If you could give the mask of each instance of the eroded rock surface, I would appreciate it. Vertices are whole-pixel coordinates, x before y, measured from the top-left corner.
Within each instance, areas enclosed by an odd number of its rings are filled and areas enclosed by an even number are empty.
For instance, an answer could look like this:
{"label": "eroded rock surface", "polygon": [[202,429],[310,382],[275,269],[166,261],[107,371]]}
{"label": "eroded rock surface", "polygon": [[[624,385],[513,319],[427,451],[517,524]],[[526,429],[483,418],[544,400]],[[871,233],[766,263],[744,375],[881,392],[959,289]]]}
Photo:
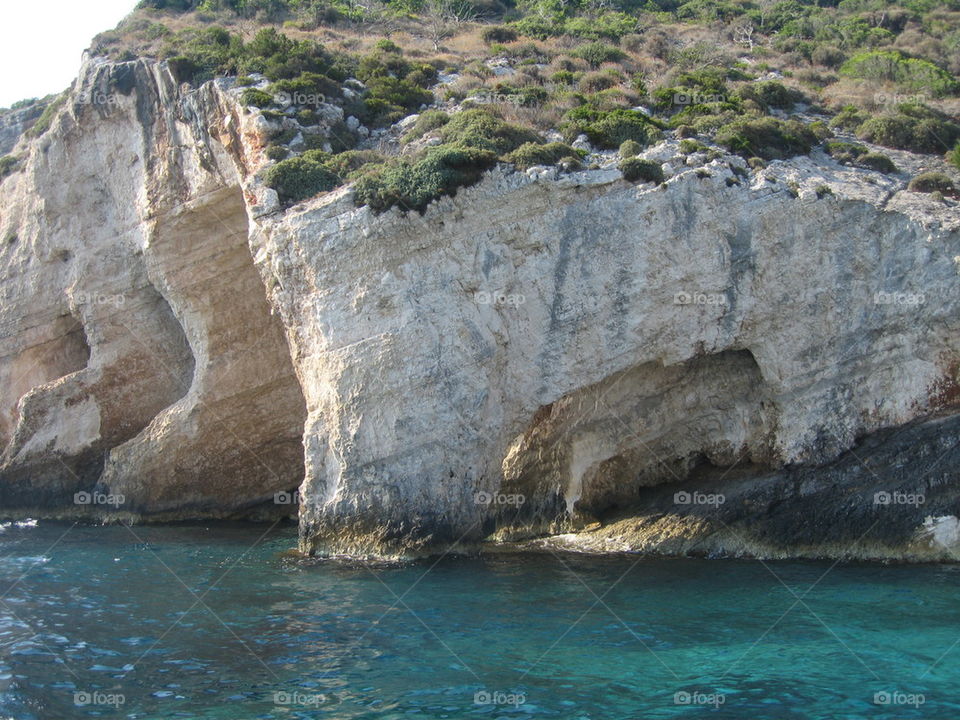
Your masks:
{"label": "eroded rock surface", "polygon": [[[240,114],[213,85],[184,97],[163,68],[148,63],[94,64],[88,64],[69,103],[48,133],[29,146],[25,168],[3,182],[1,272],[4,301],[0,331],[0,441],[5,447],[0,465],[0,504],[6,512],[182,517],[230,515],[270,500],[275,492],[298,486],[304,473],[300,438],[305,410],[278,319],[272,316],[247,247],[247,214],[238,171],[245,163]],[[123,497],[123,503],[97,504],[97,496]],[[88,493],[89,503],[74,503],[75,493]]]}
{"label": "eroded rock surface", "polygon": [[[0,504],[7,513],[71,514],[76,491],[123,494],[125,514],[149,519],[241,514],[300,484],[301,547],[305,552],[398,556],[562,533],[556,543],[593,550],[841,556],[855,545],[862,556],[942,558],[960,538],[956,464],[950,454],[956,425],[960,228],[956,203],[904,191],[906,178],[841,167],[821,153],[750,172],[738,158],[685,158],[671,141],[646,151],[669,171],[665,186],[632,185],[611,168],[563,174],[547,167],[520,173],[505,165],[421,214],[356,209],[349,186],[284,211],[259,179],[268,122],[239,104],[228,80],[180,89],[162,64],[89,62],[79,80],[76,97],[113,98],[103,105],[70,102],[43,139],[19,146],[28,159],[3,185],[0,340]],[[925,488],[931,503],[884,514],[866,502],[877,492],[906,488],[914,463],[933,474]],[[672,500],[677,492],[724,493],[729,503],[690,507]],[[859,470],[855,460],[904,467],[896,481]]]}
{"label": "eroded rock surface", "polygon": [[[494,171],[481,183],[431,207],[423,217],[354,209],[348,191],[283,216],[262,219],[254,245],[274,302],[283,315],[308,408],[306,502],[301,517],[305,549],[324,551],[404,551],[488,535],[514,537],[579,527],[642,502],[644,488],[689,478],[703,464],[719,467],[747,464],[757,470],[826,464],[864,435],[921,417],[953,402],[957,362],[957,216],[936,227],[883,208],[903,194],[894,180],[802,162],[778,165],[746,186],[725,161],[678,173],[662,188],[629,185],[614,171],[591,171],[562,177]],[[818,197],[813,186],[834,181],[837,194]]]}

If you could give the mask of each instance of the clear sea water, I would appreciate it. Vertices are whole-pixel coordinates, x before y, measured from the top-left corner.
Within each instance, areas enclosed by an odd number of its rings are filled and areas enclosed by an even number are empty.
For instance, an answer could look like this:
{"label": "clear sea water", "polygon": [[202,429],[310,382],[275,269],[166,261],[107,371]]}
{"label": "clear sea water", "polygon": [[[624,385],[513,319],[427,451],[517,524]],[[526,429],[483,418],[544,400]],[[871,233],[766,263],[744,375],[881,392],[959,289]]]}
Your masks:
{"label": "clear sea water", "polygon": [[725,718],[756,720],[771,718],[960,718],[960,567],[704,560],[503,553],[392,566],[297,560],[284,553],[296,543],[294,529],[253,525],[89,527],[42,523],[1,526],[0,541],[0,717],[20,720],[86,718],[500,718],[576,719]]}

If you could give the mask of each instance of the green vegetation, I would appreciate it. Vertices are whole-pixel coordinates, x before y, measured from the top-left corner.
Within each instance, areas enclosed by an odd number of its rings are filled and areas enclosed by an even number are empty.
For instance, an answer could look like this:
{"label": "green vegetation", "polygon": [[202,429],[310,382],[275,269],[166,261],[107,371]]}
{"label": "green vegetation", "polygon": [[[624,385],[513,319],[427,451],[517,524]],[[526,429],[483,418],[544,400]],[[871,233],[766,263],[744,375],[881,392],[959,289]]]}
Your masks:
{"label": "green vegetation", "polygon": [[406,210],[422,211],[432,201],[444,195],[454,195],[458,188],[473,184],[481,178],[484,172],[496,163],[497,157],[494,152],[481,148],[453,145],[430,148],[420,159],[396,158],[363,175],[357,180],[354,190],[357,203],[368,205],[377,213],[397,205]]}
{"label": "green vegetation", "polygon": [[857,137],[866,141],[889,147],[924,153],[943,153],[952,147],[960,138],[960,126],[943,114],[921,105],[904,104],[897,107],[894,112],[866,119],[856,130]]}
{"label": "green vegetation", "polygon": [[664,177],[661,165],[654,161],[633,157],[624,159],[619,163],[618,167],[626,180],[633,182],[650,182],[658,184],[664,182]]}
{"label": "green vegetation", "polygon": [[939,192],[945,195],[952,195],[956,193],[954,184],[950,177],[943,173],[937,172],[926,172],[913,178],[909,184],[908,189],[915,192],[928,193]]}
{"label": "green vegetation", "polygon": [[335,189],[342,180],[322,163],[305,155],[301,157],[286,159],[269,168],[264,175],[264,182],[270,187],[276,190],[281,201],[285,203],[296,202],[309,198],[319,193]]}
{"label": "green vegetation", "polygon": [[241,102],[246,105],[261,108],[269,107],[274,101],[274,97],[268,93],[257,89],[250,88],[241,93]]}
{"label": "green vegetation", "polygon": [[576,151],[568,145],[559,142],[544,144],[529,142],[524,144],[505,156],[504,160],[516,165],[518,169],[523,170],[539,165],[555,165],[562,159],[570,157],[576,158],[578,155]]}
{"label": "green vegetation", "polygon": [[636,156],[643,150],[643,146],[639,143],[631,139],[632,140],[627,140],[622,143],[619,148],[619,154],[621,158],[628,158]]}
{"label": "green vegetation", "polygon": [[46,107],[41,115],[30,129],[28,134],[32,137],[39,137],[45,133],[51,126],[54,118],[65,103],[67,99],[67,94],[63,93],[51,101]]}
{"label": "green vegetation", "polygon": [[542,142],[536,133],[528,129],[507,123],[485,110],[477,109],[463,111],[455,115],[440,130],[441,139],[446,144],[457,144],[470,148],[474,148],[492,152],[498,155],[509,153],[525,143]]}
{"label": "green vegetation", "polygon": [[796,155],[807,154],[818,141],[813,132],[804,124],[797,120],[780,120],[770,117],[739,119],[719,129],[716,135],[717,143],[747,159],[757,157],[768,160],[789,158]]}
{"label": "green vegetation", "polygon": [[446,112],[439,110],[432,109],[425,111],[419,115],[413,126],[404,136],[403,141],[409,143],[422,137],[426,134],[440,128],[449,122],[450,117]]}
{"label": "green vegetation", "polygon": [[960,141],[958,141],[952,150],[947,153],[946,156],[947,161],[949,162],[957,168],[960,169]]}
{"label": "green vegetation", "polygon": [[869,51],[856,54],[841,67],[840,72],[855,78],[866,80],[891,82],[908,91],[929,93],[937,97],[956,92],[959,84],[950,73],[926,60],[906,57],[898,51]]}
{"label": "green vegetation", "polygon": [[638,111],[623,109],[604,111],[589,105],[583,105],[568,112],[565,117],[565,122],[560,126],[560,130],[569,143],[581,134],[585,134],[593,145],[602,149],[618,149],[625,141],[632,140],[644,147],[661,134],[649,117]]}
{"label": "green vegetation", "polygon": [[17,169],[20,159],[19,157],[12,155],[8,155],[0,157],[0,179],[5,178]]}
{"label": "green vegetation", "polygon": [[[380,211],[394,205],[421,210],[434,198],[453,193],[500,160],[521,169],[544,164],[576,169],[584,158],[569,146],[582,134],[598,150],[617,151],[626,177],[657,181],[656,171],[636,156],[672,128],[684,153],[709,152],[708,141],[743,156],[753,168],[806,152],[820,143],[839,163],[888,173],[897,171],[891,159],[856,142],[833,142],[833,130],[876,145],[943,155],[960,168],[960,124],[950,113],[960,92],[960,0],[772,0],[768,2],[613,0],[609,3],[526,0],[518,3],[471,0],[444,6],[425,0],[380,0],[371,4],[342,0],[143,0],[133,18],[95,40],[95,49],[121,59],[145,55],[168,60],[176,79],[196,84],[215,76],[236,75],[242,103],[259,108],[275,127],[330,125],[324,102],[336,105],[369,129],[384,128],[416,112],[420,116],[400,139],[406,146],[431,133],[441,144],[390,157],[355,149],[366,132],[338,121],[327,133],[303,132],[307,152],[298,158],[287,146],[300,130],[276,131],[265,153],[276,163],[266,174],[286,204],[352,181],[358,183],[356,198]],[[439,69],[460,76],[439,90],[444,99],[464,103],[464,110],[445,112],[433,104]],[[802,109],[833,116],[828,124],[787,116]],[[546,131],[559,131],[564,143],[545,143]],[[55,107],[36,126],[41,133],[53,119]],[[509,76],[496,67],[510,65]]]}

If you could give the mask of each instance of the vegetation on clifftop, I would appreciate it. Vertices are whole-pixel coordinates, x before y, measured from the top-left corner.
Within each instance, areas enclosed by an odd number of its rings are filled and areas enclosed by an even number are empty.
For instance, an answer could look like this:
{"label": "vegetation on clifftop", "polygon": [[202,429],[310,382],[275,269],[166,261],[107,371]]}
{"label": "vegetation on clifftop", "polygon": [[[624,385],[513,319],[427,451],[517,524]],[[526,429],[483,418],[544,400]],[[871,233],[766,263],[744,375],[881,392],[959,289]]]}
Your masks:
{"label": "vegetation on clifftop", "polygon": [[[217,76],[237,76],[243,101],[279,127],[265,153],[274,164],[264,176],[287,204],[354,181],[357,199],[379,210],[395,205],[421,210],[429,200],[475,181],[493,162],[509,162],[521,170],[547,163],[573,170],[592,151],[619,152],[626,174],[656,175],[630,160],[670,133],[684,140],[683,153],[708,152],[714,144],[741,155],[753,165],[805,153],[820,145],[844,165],[896,173],[896,163],[862,143],[950,157],[960,167],[960,82],[960,0],[842,0],[825,4],[808,0],[735,0],[713,4],[695,0],[614,0],[610,2],[538,0],[262,0],[143,0],[131,18],[95,40],[94,49],[118,59],[146,56],[167,59],[179,79],[196,84]],[[418,112],[418,118],[393,135],[400,141],[386,148],[374,133]],[[373,154],[334,164],[333,158],[350,151]],[[324,117],[324,104],[338,107],[342,121]],[[315,102],[279,101],[301,97]]]}

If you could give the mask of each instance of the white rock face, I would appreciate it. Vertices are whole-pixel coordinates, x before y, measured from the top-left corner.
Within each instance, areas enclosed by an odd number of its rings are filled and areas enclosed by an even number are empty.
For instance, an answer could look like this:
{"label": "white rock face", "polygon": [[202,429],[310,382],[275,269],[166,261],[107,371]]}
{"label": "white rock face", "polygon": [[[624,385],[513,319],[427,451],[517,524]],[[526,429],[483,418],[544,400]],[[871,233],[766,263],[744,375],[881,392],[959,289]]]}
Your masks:
{"label": "white rock face", "polygon": [[[792,464],[826,464],[867,434],[952,408],[958,395],[958,206],[903,191],[904,179],[840,167],[825,157],[799,158],[749,174],[739,159],[725,158],[693,169],[669,142],[647,152],[674,170],[665,186],[629,184],[615,168],[563,174],[552,168],[524,174],[504,166],[420,214],[356,209],[348,187],[285,211],[257,177],[270,126],[236,105],[233,91],[217,83],[190,92],[177,88],[161,65],[93,63],[86,66],[77,91],[96,86],[117,97],[106,107],[68,105],[48,134],[28,147],[25,169],[2,182],[0,249],[0,442],[0,504],[14,511],[67,514],[73,492],[96,488],[125,495],[128,512],[156,518],[231,514],[301,484],[301,547],[306,552],[391,555],[426,552],[497,535],[509,538],[578,529],[633,506],[645,490],[737,466],[760,474]],[[607,537],[610,549],[631,547]]]}
{"label": "white rock face", "polygon": [[174,517],[231,515],[299,484],[303,471],[301,440],[304,406],[277,318],[272,316],[248,250],[246,203],[240,183],[248,149],[259,146],[254,123],[212,84],[184,98],[163,69],[147,63],[102,64],[88,63],[73,94],[50,131],[25,148],[25,168],[4,181],[0,217],[0,284],[4,300],[0,320],[0,508],[7,512],[71,515],[111,509],[73,505],[73,493],[101,488],[126,497],[121,511],[135,516]]}
{"label": "white rock face", "polygon": [[[557,529],[569,510],[575,524],[629,503],[640,487],[684,479],[701,467],[743,463],[762,468],[829,461],[863,435],[937,410],[956,381],[958,292],[956,214],[936,228],[882,208],[900,197],[897,181],[875,174],[818,166],[807,159],[775,164],[746,187],[724,162],[681,172],[663,188],[626,184],[615,170],[586,172],[555,178],[502,171],[430,207],[424,216],[356,209],[344,190],[285,214],[264,218],[251,241],[273,303],[280,309],[307,404],[305,505],[301,512],[304,550],[337,552],[401,552],[487,534],[496,524],[525,531]],[[477,504],[476,493],[524,495],[522,507]],[[836,193],[818,198],[815,188],[828,184]],[[798,182],[798,198],[786,182]]]}

